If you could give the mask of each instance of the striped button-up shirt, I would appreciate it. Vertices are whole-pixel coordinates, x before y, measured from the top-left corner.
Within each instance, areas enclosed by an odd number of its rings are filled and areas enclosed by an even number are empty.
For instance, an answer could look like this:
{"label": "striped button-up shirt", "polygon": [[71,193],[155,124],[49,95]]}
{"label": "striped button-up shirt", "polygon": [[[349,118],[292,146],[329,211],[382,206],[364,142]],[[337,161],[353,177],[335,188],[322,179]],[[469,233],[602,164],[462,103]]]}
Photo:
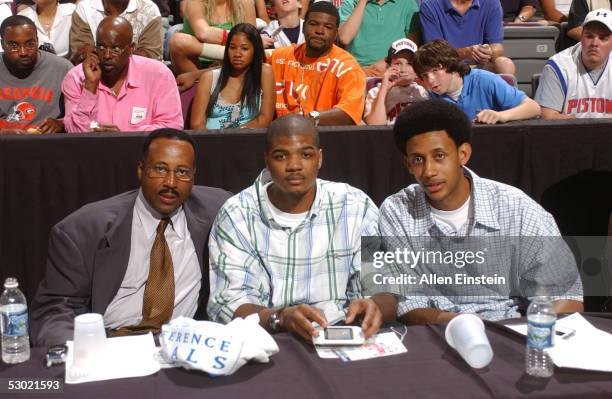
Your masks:
{"label": "striped button-up shirt", "polygon": [[350,301],[363,296],[360,280],[361,260],[361,236],[378,236],[378,209],[372,200],[360,190],[343,183],[338,183],[317,179],[315,199],[303,222],[294,229],[281,225],[274,219],[264,190],[272,178],[265,169],[252,186],[229,199],[220,210],[212,229],[209,242],[210,260],[210,297],[208,305],[208,316],[213,320],[225,323],[230,321],[237,308],[244,304],[254,304],[269,307],[281,307],[302,304],[309,304],[322,310],[330,323],[342,318]]}
{"label": "striped button-up shirt", "polygon": [[[464,173],[471,183],[471,201],[468,221],[457,233],[444,223],[438,223],[431,217],[431,207],[423,190],[419,185],[414,184],[387,198],[380,208],[380,233],[385,251],[393,251],[401,245],[419,250],[423,246],[431,245],[444,237],[478,237],[483,249],[488,250],[486,262],[479,270],[491,276],[495,274],[506,277],[506,283],[498,286],[472,285],[465,286],[445,285],[435,288],[424,285],[409,287],[410,291],[406,291],[406,287],[392,287],[391,291],[409,293],[398,305],[398,317],[417,308],[434,308],[444,311],[460,313],[477,313],[488,320],[496,320],[519,317],[517,302],[510,297],[514,292],[529,297],[535,293],[539,287],[545,286],[553,300],[562,299],[582,301],[582,284],[573,256],[563,241],[553,217],[538,204],[517,188],[480,177],[465,167]],[[393,264],[391,274],[400,273],[414,274],[419,268],[400,268]],[[470,272],[470,267],[466,266],[462,271]]]}

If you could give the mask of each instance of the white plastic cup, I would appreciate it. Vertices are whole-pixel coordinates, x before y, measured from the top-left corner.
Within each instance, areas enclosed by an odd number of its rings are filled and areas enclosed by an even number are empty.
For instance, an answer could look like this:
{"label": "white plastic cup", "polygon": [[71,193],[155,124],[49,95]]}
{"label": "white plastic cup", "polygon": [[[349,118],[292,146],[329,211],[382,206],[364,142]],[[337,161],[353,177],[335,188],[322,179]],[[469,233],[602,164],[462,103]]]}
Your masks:
{"label": "white plastic cup", "polygon": [[465,361],[473,368],[483,368],[489,364],[493,356],[493,352],[485,332],[485,327],[483,321],[478,317],[472,314],[462,314],[453,318],[448,324],[445,331],[445,335],[447,343],[458,352]]}
{"label": "white plastic cup", "polygon": [[102,315],[94,313],[87,313],[75,317],[74,324],[74,332],[73,347],[74,353],[72,367],[81,374],[87,374],[93,371],[99,365],[103,362],[106,350],[106,335]]}

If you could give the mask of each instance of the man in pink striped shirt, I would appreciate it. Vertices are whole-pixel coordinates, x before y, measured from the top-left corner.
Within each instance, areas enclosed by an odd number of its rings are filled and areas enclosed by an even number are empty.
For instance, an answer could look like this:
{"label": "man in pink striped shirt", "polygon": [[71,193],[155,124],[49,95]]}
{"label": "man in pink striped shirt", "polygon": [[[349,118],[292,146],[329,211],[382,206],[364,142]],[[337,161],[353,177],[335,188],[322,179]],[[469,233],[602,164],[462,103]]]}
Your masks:
{"label": "man in pink striped shirt", "polygon": [[171,71],[161,62],[131,54],[134,48],[132,27],[128,21],[121,17],[107,17],[99,25],[96,36],[96,49],[83,63],[71,69],[64,79],[62,89],[65,99],[65,113],[64,122],[67,133],[97,131],[149,131],[161,128],[183,128],[183,117],[178,89]]}

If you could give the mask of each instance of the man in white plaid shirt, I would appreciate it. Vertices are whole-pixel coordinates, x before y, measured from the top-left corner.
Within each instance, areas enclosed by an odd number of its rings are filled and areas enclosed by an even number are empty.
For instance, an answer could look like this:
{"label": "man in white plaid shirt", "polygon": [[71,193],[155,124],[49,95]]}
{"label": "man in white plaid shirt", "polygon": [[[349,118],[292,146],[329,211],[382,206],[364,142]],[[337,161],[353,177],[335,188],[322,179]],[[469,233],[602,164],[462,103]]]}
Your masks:
{"label": "man in white plaid shirt", "polygon": [[[454,279],[452,284],[443,283],[434,288],[431,280],[423,284],[403,285],[405,298],[398,303],[398,317],[407,324],[445,323],[460,313],[475,313],[486,319],[497,320],[519,316],[516,301],[509,296],[516,292],[525,297],[533,296],[543,285],[553,299],[557,313],[583,311],[582,283],[572,254],[563,242],[553,217],[523,192],[511,186],[481,178],[465,167],[471,155],[470,135],[471,123],[457,106],[440,100],[429,100],[412,106],[400,115],[394,127],[395,142],[405,156],[406,167],[418,182],[387,198],[380,208],[380,233],[385,251],[392,251],[403,245],[424,253],[431,246],[444,242],[448,245],[469,241],[482,243],[486,260],[478,271],[490,276],[503,276],[506,282],[498,285],[471,284],[463,285]],[[444,270],[454,274],[474,273],[474,266],[452,265]],[[400,273],[416,274],[428,268],[421,263],[414,268],[404,267]],[[443,275],[443,268],[436,264],[433,269]],[[391,271],[399,265],[393,261]]]}
{"label": "man in white plaid shirt", "polygon": [[217,217],[210,235],[210,297],[207,311],[212,320],[226,323],[235,317],[244,317],[255,312],[259,315],[261,325],[271,332],[286,330],[309,340],[318,334],[312,322],[324,327],[344,320],[347,325],[362,317],[361,326],[366,339],[378,330],[382,322],[396,320],[396,299],[388,294],[379,294],[364,299],[360,281],[361,261],[361,236],[378,236],[378,209],[372,200],[363,192],[346,184],[331,182],[316,178],[323,161],[318,134],[314,125],[302,116],[292,114],[278,119],[271,124],[267,132],[265,159],[266,167],[252,186],[231,198],[225,203]]}

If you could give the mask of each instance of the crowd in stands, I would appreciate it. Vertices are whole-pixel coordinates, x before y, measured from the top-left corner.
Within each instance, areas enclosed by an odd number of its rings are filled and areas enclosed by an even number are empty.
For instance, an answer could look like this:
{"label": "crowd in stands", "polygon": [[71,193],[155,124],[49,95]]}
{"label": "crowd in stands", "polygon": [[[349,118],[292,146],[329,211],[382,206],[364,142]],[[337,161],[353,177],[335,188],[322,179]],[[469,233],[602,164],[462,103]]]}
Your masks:
{"label": "crowd in stands", "polygon": [[[184,0],[172,5],[169,0],[81,0],[77,2],[49,0],[0,1],[2,56],[0,80],[0,130],[1,134],[109,131],[146,131],[162,127],[208,129],[268,127],[272,120],[292,112],[304,115],[316,125],[392,125],[401,110],[424,99],[437,98],[457,104],[474,122],[492,124],[540,117],[544,119],[606,117],[612,115],[612,72],[608,65],[612,43],[612,15],[610,0],[575,0],[569,3],[550,0],[377,0]],[[516,65],[504,53],[503,23],[548,25],[568,21],[567,35],[578,43],[554,55],[545,66],[533,101],[504,77],[516,74]],[[190,117],[183,115],[182,101],[190,101],[187,90],[193,90]],[[181,14],[184,23],[170,26],[172,18]]]}

